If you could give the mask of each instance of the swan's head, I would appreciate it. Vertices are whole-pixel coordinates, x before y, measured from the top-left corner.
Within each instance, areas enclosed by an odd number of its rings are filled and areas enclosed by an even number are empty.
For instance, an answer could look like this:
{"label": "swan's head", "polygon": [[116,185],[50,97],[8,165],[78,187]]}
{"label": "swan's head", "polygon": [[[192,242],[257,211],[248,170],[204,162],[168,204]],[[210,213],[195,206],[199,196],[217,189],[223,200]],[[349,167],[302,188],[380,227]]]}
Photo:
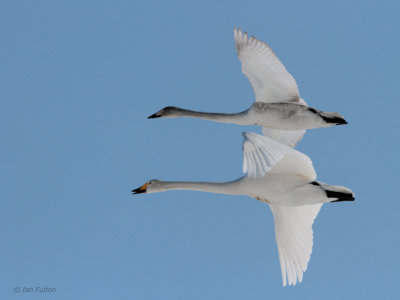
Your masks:
{"label": "swan's head", "polygon": [[162,185],[162,181],[156,179],[152,179],[144,184],[140,187],[131,191],[133,194],[148,193],[160,192],[164,190]]}
{"label": "swan's head", "polygon": [[154,118],[158,118],[162,117],[166,118],[171,117],[176,117],[176,112],[177,114],[180,110],[179,108],[171,106],[169,106],[164,108],[152,115],[147,118],[149,119]]}

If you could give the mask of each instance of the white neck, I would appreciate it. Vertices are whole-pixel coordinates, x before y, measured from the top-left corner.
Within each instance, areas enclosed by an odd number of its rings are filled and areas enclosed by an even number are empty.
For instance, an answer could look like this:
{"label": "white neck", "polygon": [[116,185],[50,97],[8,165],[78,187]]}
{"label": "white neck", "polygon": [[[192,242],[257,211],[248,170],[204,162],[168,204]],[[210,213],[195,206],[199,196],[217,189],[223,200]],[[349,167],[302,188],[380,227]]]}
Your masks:
{"label": "white neck", "polygon": [[250,125],[253,123],[249,121],[248,114],[248,110],[238,113],[231,114],[219,113],[211,113],[201,112],[189,110],[178,108],[172,108],[168,117],[187,117],[198,118],[213,121],[227,123],[232,123],[242,125]]}
{"label": "white neck", "polygon": [[163,191],[174,190],[191,190],[208,192],[215,193],[227,194],[240,195],[244,195],[243,191],[240,186],[240,184],[242,177],[237,180],[228,182],[217,183],[211,182],[177,182],[163,181],[159,183],[161,188]]}

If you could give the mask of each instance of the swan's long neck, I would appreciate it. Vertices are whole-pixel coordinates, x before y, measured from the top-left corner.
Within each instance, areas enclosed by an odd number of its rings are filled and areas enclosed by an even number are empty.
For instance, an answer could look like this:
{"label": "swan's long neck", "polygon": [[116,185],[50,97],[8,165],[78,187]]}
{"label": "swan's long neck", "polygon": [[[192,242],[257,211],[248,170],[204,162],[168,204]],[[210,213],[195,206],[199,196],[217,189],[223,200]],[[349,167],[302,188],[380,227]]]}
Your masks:
{"label": "swan's long neck", "polygon": [[174,107],[169,113],[168,117],[187,117],[198,118],[213,121],[227,123],[232,123],[242,125],[250,125],[248,114],[248,110],[238,113],[229,114],[223,113],[211,113],[194,111],[185,109],[179,108]]}
{"label": "swan's long neck", "polygon": [[241,185],[240,183],[242,178],[234,181],[218,183],[212,182],[180,182],[164,181],[160,182],[162,191],[175,190],[191,190],[208,192],[215,193],[227,194],[240,195],[244,195],[244,191],[241,189]]}

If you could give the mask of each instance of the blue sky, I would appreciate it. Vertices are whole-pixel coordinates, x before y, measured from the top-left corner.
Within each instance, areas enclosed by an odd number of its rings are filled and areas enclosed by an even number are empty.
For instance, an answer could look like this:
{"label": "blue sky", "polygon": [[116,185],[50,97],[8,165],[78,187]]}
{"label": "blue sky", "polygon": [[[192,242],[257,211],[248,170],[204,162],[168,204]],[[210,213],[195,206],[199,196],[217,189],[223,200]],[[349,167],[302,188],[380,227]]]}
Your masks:
{"label": "blue sky", "polygon": [[[398,176],[400,146],[398,133],[400,46],[399,40],[400,4],[394,1],[173,1],[2,1],[0,5],[0,77],[0,139],[0,195],[2,207],[0,211],[0,298],[5,299],[24,297],[43,299],[294,299],[374,299],[381,297],[392,299],[398,294],[397,278],[400,267]],[[324,205],[314,225],[314,247],[309,267],[301,284],[283,289],[273,227],[272,216],[267,206],[251,198],[183,191],[133,196],[129,192],[149,179],[225,181],[241,176],[242,158],[242,130],[260,132],[259,128],[216,123],[191,119],[146,120],[147,116],[168,105],[207,111],[236,112],[246,109],[253,101],[252,90],[240,67],[233,45],[233,26],[241,27],[270,45],[296,79],[302,96],[310,105],[323,110],[341,112],[350,125],[308,131],[298,148],[312,158],[320,181],[347,186],[355,192],[357,201]],[[56,287],[56,294],[15,295],[14,287]]]}

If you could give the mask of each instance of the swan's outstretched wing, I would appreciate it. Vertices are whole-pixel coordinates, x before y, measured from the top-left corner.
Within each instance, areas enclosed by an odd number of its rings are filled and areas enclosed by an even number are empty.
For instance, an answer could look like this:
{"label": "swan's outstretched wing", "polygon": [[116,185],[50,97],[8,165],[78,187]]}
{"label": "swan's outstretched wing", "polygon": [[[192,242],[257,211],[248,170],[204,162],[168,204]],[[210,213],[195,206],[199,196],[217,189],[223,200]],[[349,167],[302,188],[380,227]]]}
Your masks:
{"label": "swan's outstretched wing", "polygon": [[244,139],[243,144],[243,172],[247,174],[249,177],[258,178],[262,177],[269,171],[272,166],[276,164],[286,155],[290,153],[296,153],[297,151],[268,137],[249,132],[243,132]]}
{"label": "swan's outstretched wing", "polygon": [[297,281],[301,282],[303,278],[303,272],[305,272],[312,252],[313,240],[313,234],[312,225],[322,205],[323,204],[315,204],[311,205],[308,205],[296,207],[283,207],[270,205],[270,207],[274,217],[276,238],[282,274],[283,286],[288,282],[289,285],[295,285]]}
{"label": "swan's outstretched wing", "polygon": [[263,42],[258,40],[252,36],[249,38],[246,32],[244,33],[239,29],[234,28],[234,34],[235,46],[238,57],[242,63],[242,72],[246,75],[250,82],[254,91],[257,102],[286,102],[290,101],[299,102],[299,97],[298,89],[294,79],[268,45]]}

